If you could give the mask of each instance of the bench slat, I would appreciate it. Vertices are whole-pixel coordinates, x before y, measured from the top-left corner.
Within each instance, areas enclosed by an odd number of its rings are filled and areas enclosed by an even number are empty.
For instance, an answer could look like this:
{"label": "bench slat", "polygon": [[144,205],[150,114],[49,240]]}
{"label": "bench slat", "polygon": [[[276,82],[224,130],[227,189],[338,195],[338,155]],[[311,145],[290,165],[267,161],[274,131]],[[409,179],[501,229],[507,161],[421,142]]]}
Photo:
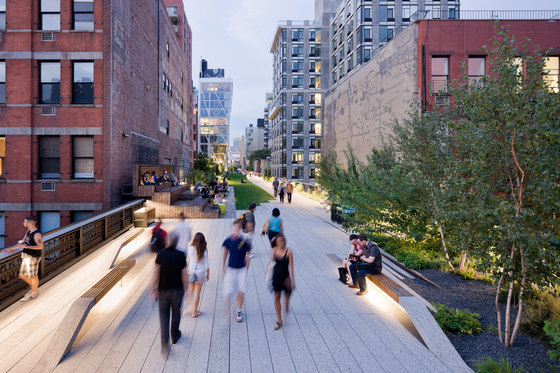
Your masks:
{"label": "bench slat", "polygon": [[135,259],[125,259],[118,265],[114,268],[104,277],[81,296],[83,298],[95,298],[97,303],[117,282],[121,280],[124,276],[135,264]]}

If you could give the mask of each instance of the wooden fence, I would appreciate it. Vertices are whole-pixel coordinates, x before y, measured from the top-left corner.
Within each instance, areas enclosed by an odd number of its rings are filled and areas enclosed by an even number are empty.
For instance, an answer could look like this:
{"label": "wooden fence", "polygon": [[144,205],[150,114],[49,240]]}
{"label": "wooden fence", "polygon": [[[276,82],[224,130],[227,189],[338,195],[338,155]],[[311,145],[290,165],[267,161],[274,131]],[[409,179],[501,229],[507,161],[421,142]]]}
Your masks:
{"label": "wooden fence", "polygon": [[[101,244],[134,225],[133,212],[143,207],[144,199],[138,199],[108,211],[46,233],[43,237],[44,245],[43,255],[40,264],[39,278],[44,278],[52,275],[65,264],[74,259],[97,249]],[[0,304],[23,288],[26,284],[18,278],[21,261],[21,249],[11,253],[0,252]],[[2,304],[1,310],[6,305]]]}

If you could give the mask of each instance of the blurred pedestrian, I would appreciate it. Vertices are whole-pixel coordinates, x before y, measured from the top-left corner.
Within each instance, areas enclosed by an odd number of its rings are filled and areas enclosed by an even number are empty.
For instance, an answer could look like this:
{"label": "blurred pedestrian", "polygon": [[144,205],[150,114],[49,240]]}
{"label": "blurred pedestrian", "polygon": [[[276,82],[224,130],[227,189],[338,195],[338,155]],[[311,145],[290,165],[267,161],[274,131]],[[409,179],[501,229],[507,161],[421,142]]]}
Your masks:
{"label": "blurred pedestrian", "polygon": [[288,250],[286,246],[286,241],[283,234],[279,233],[273,240],[273,248],[271,258],[271,262],[275,261],[273,272],[272,281],[272,285],[274,292],[274,303],[277,319],[274,329],[277,330],[282,327],[283,321],[282,316],[281,297],[283,291],[285,303],[284,312],[286,315],[289,311],[289,303],[292,291],[295,289],[294,270],[293,265],[293,256],[291,250]]}
{"label": "blurred pedestrian", "polygon": [[209,275],[210,273],[207,247],[207,243],[204,235],[200,232],[195,234],[191,247],[189,245],[187,259],[188,267],[189,289],[189,298],[193,297],[193,308],[192,317],[195,318],[203,314],[198,309],[201,291],[203,286],[206,281],[209,281]]}
{"label": "blurred pedestrian", "polygon": [[289,180],[288,183],[286,187],[286,193],[287,195],[288,203],[291,204],[292,198],[293,188],[293,184]]}
{"label": "blurred pedestrian", "polygon": [[274,238],[279,234],[283,232],[282,220],[280,217],[280,211],[277,207],[272,210],[272,216],[268,218],[263,227],[261,232],[261,236],[267,233],[270,241],[271,245]]}

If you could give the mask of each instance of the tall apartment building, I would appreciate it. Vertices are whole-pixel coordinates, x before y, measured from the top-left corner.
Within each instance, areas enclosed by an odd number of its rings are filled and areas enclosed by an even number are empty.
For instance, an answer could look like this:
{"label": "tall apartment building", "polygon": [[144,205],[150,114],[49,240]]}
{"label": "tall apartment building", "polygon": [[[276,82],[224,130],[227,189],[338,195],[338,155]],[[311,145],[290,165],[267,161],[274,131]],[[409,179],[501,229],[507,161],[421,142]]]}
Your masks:
{"label": "tall apartment building", "polygon": [[269,115],[272,108],[273,102],[273,94],[271,93],[266,93],[266,98],[265,102],[264,115],[263,117],[264,121],[264,148],[268,149],[269,147],[270,130]]}
{"label": "tall apartment building", "polygon": [[306,21],[288,21],[280,22],[270,50],[273,55],[273,96],[273,107],[269,115],[271,159],[272,175],[309,182],[315,179],[316,163],[320,161],[322,114],[321,104],[323,95],[328,87],[328,74],[329,70],[328,47],[329,26],[320,20]]}
{"label": "tall apartment building", "polygon": [[199,96],[198,101],[198,118],[199,122],[198,133],[198,143],[199,151],[212,159],[217,163],[225,167],[228,163],[227,157],[228,153],[230,126],[230,118],[233,89],[233,83],[231,79],[226,78],[224,69],[209,69],[207,62],[204,58],[201,62],[201,71],[199,77],[198,92]]}
{"label": "tall apartment building", "polygon": [[[0,217],[1,246],[12,244],[21,238],[23,217],[33,214],[39,216],[41,231],[47,231],[115,206],[121,202],[124,187],[138,181],[133,179],[133,167],[137,164],[173,164],[179,169],[190,161],[189,136],[192,117],[186,106],[192,91],[192,81],[186,77],[191,68],[187,61],[190,57],[190,37],[186,39],[188,46],[181,45],[162,1],[144,0],[72,0],[11,1],[0,0]],[[189,27],[184,17],[183,25]]]}
{"label": "tall apartment building", "polygon": [[357,67],[367,62],[390,40],[412,22],[427,16],[431,19],[459,19],[460,0],[407,0],[397,1],[382,0],[378,1],[366,0],[342,0],[335,15],[330,22],[331,30],[330,41],[331,71],[331,85],[335,85],[346,75]]}

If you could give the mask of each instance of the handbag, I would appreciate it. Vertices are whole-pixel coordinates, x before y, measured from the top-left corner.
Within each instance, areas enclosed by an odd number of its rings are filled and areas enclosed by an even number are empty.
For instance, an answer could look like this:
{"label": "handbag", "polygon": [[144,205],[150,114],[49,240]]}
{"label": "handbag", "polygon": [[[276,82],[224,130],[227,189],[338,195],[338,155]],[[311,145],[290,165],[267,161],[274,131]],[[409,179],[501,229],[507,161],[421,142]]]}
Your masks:
{"label": "handbag", "polygon": [[270,260],[272,261],[269,263],[265,273],[265,286],[267,290],[271,291],[273,290],[272,286],[272,282],[274,270],[275,262],[274,260]]}
{"label": "handbag", "polygon": [[339,281],[345,284],[347,283],[348,279],[348,271],[346,267],[338,267],[339,279]]}

